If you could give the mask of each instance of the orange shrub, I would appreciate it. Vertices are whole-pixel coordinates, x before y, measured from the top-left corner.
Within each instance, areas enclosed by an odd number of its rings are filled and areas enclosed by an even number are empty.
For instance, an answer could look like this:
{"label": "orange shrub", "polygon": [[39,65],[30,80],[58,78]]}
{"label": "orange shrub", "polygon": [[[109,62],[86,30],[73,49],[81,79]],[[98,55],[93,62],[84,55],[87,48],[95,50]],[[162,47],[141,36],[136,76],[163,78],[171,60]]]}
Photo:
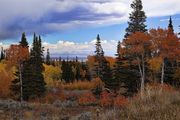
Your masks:
{"label": "orange shrub", "polygon": [[0,72],[0,79],[1,77],[0,84],[0,98],[4,98],[8,97],[9,92],[10,94],[10,89],[9,89],[11,84],[11,80],[12,78],[8,76],[8,75],[3,72]]}
{"label": "orange shrub", "polygon": [[175,90],[172,86],[165,84],[162,86],[162,89],[166,92],[174,92]]}
{"label": "orange shrub", "polygon": [[66,100],[72,100],[73,101],[78,99],[79,94],[71,91],[72,92],[67,93],[65,97]]}
{"label": "orange shrub", "polygon": [[14,73],[13,75],[14,70],[12,66],[6,66],[8,65],[4,63],[0,63],[0,98],[5,98],[9,97],[10,93],[10,88],[11,82],[14,78]]}
{"label": "orange shrub", "polygon": [[89,90],[94,88],[99,85],[102,85],[103,84],[101,80],[97,78],[95,79],[94,79],[91,81],[76,81],[72,83],[67,83],[69,84],[65,83],[60,85],[64,88],[62,89],[71,90],[76,90],[74,89],[81,90]]}
{"label": "orange shrub", "polygon": [[105,91],[103,91],[100,96],[100,105],[103,107],[109,107],[113,105],[113,95],[112,94]]}
{"label": "orange shrub", "polygon": [[128,105],[128,99],[123,96],[117,96],[114,100],[114,106],[117,107],[123,107]]}
{"label": "orange shrub", "polygon": [[63,101],[67,98],[66,97],[64,94],[63,90],[57,90],[57,92],[48,92],[44,98],[41,102],[49,103],[53,103],[54,101],[59,100]]}
{"label": "orange shrub", "polygon": [[78,99],[79,104],[82,105],[88,105],[96,103],[96,99],[92,93],[93,92],[86,92],[82,94]]}

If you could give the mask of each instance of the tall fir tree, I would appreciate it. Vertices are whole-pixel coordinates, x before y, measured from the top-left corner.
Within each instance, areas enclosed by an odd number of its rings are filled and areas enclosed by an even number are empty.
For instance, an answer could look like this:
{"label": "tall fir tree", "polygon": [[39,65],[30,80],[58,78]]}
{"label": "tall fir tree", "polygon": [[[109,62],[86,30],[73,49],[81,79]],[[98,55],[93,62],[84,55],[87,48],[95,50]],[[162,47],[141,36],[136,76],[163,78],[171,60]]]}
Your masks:
{"label": "tall fir tree", "polygon": [[145,32],[147,31],[145,23],[146,21],[146,16],[144,10],[143,12],[143,8],[142,1],[140,0],[134,0],[132,4],[131,3],[131,7],[133,10],[131,14],[130,12],[130,18],[129,16],[130,21],[128,23],[128,28],[127,26],[126,31],[125,38],[126,38],[130,35],[136,32]]}
{"label": "tall fir tree", "polygon": [[[173,77],[177,68],[177,61],[172,61],[168,59],[165,59],[164,61],[165,65],[164,74],[164,81],[165,83],[173,85],[176,81],[173,81]],[[173,36],[175,34],[174,31],[173,22],[171,17],[171,15],[169,19],[168,30],[168,36]]]}
{"label": "tall fir tree", "polygon": [[28,47],[28,42],[27,41],[25,32],[23,33],[22,34],[21,41],[19,42],[21,46],[22,45],[24,47]]}
{"label": "tall fir tree", "polygon": [[126,96],[131,96],[138,91],[138,84],[139,84],[137,80],[139,79],[137,75],[134,71],[131,70],[129,66],[125,65],[125,61],[126,62],[128,61],[122,56],[121,51],[122,47],[121,49],[121,43],[119,40],[117,47],[116,61],[115,64],[113,71],[113,79],[111,83],[111,88],[115,91],[120,91],[120,94]]}
{"label": "tall fir tree", "polygon": [[20,80],[20,76],[19,71],[17,66],[17,70],[14,74],[15,78],[14,81],[13,79],[10,87],[11,93],[11,97],[12,95],[13,99],[18,100],[20,100],[21,94],[21,87]]}
{"label": "tall fir tree", "polygon": [[78,63],[78,59],[76,59],[76,72],[75,76],[76,80],[80,80],[81,78],[81,74],[80,73],[81,69],[81,65],[79,61]]}
{"label": "tall fir tree", "polygon": [[104,60],[105,62],[104,53],[104,52],[101,45],[101,40],[99,35],[98,33],[97,37],[96,41],[97,40],[95,45],[96,45],[95,55],[96,53],[95,58],[95,66],[94,64],[95,68],[94,73],[95,71],[94,76],[94,77],[98,77],[101,78],[102,69],[103,65],[102,67],[103,63]]}
{"label": "tall fir tree", "polygon": [[171,16],[170,15],[169,21],[168,30],[169,34],[173,34],[174,32],[174,30],[172,20]]}
{"label": "tall fir tree", "polygon": [[111,88],[110,85],[110,84],[112,80],[112,73],[109,62],[108,62],[104,56],[104,52],[102,47],[101,44],[101,40],[99,34],[97,36],[97,40],[95,46],[96,44],[96,49],[95,54],[96,52],[95,59],[95,66],[94,64],[95,70],[95,77],[99,77],[105,84],[105,87],[110,88]]}
{"label": "tall fir tree", "polygon": [[67,69],[67,63],[64,59],[62,62],[61,68],[62,72],[62,78],[61,78],[65,83],[67,80],[67,76],[68,78],[67,74],[68,76]]}
{"label": "tall fir tree", "polygon": [[111,83],[113,88],[115,91],[119,90],[122,85],[123,83],[124,85],[124,79],[126,79],[122,77],[124,77],[122,74],[123,70],[122,65],[123,65],[121,53],[120,55],[121,43],[119,40],[117,47],[116,61],[115,64],[113,72],[113,78],[112,83]]}
{"label": "tall fir tree", "polygon": [[24,91],[25,97],[24,95],[24,100],[32,99],[42,97],[44,96],[46,91],[46,86],[45,88],[46,83],[45,83],[43,74],[42,74],[44,70],[43,63],[43,48],[41,43],[41,39],[40,35],[38,38],[34,33],[34,36],[32,48],[30,53],[30,57],[29,60],[25,63],[23,69],[24,67],[23,73],[22,75],[24,79],[23,84]]}
{"label": "tall fir tree", "polygon": [[50,65],[50,54],[49,49],[47,49],[46,62],[47,65]]}
{"label": "tall fir tree", "polygon": [[1,47],[1,54],[0,58],[1,56],[0,61],[4,59],[5,59],[5,50],[4,52],[3,47]]}

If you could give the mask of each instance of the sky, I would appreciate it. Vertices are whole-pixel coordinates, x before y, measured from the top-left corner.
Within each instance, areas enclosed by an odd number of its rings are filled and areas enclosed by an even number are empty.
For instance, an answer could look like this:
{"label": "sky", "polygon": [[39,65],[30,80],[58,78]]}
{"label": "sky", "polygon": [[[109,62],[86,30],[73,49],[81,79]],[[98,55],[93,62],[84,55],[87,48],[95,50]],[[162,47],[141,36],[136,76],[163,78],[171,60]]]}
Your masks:
{"label": "sky", "polygon": [[[132,0],[0,0],[0,45],[7,49],[10,44],[15,44],[19,42],[21,37],[22,32],[26,32],[27,38],[30,45],[32,42],[32,36],[34,32],[38,35],[41,35],[43,40],[43,46],[50,49],[51,56],[57,57],[60,56],[85,56],[94,54],[95,48],[95,41],[97,34],[101,34],[100,35],[102,42],[102,46],[105,52],[105,55],[112,56],[116,53],[116,46],[118,41],[123,39],[127,25],[129,13],[131,12],[130,4],[132,3]],[[161,27],[162,28],[167,28],[169,17],[172,16],[175,32],[179,32],[180,30],[178,26],[180,25],[180,0],[142,0],[144,8],[143,9],[147,16],[147,20],[146,24],[148,29]]]}

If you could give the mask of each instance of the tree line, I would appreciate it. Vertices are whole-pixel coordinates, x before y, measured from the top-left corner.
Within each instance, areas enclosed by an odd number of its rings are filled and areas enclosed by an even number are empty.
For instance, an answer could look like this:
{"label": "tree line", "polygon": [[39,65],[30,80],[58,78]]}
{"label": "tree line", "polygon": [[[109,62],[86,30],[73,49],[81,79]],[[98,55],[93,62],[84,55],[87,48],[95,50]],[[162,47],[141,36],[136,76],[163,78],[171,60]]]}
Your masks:
{"label": "tree line", "polygon": [[94,65],[94,70],[95,76],[101,78],[105,84],[105,88],[106,87],[116,92],[120,90],[120,94],[127,96],[131,96],[139,91],[143,94],[145,88],[145,84],[151,82],[155,82],[160,83],[163,85],[164,83],[172,85],[176,87],[180,87],[180,79],[179,74],[180,68],[180,40],[177,35],[174,31],[171,16],[169,22],[167,29],[160,29],[162,28],[146,30],[146,17],[141,0],[134,0],[131,5],[132,11],[129,17],[128,27],[126,29],[126,33],[123,40],[118,42],[117,49],[116,58],[116,62],[114,67],[110,67],[109,63],[105,58],[103,49],[101,45],[100,37],[98,34],[97,38],[95,55],[96,61]]}
{"label": "tree line", "polygon": [[51,59],[49,49],[47,49],[47,51],[46,58],[44,62],[48,65],[51,65],[60,67],[62,72],[61,76],[61,80],[64,82],[68,83],[81,80],[82,81],[86,80],[90,81],[91,79],[91,73],[90,73],[88,65],[87,66],[86,62],[80,62],[77,56],[73,60],[69,60],[68,56],[66,60],[61,58],[60,56],[58,60],[55,60],[57,61]]}
{"label": "tree line", "polygon": [[91,69],[86,62],[79,62],[78,57],[72,61],[67,58],[67,61],[63,60],[55,61],[51,60],[49,48],[47,52],[45,59],[43,54],[44,50],[42,43],[41,37],[34,34],[32,46],[33,47],[29,48],[25,33],[22,34],[22,38],[18,45],[11,45],[5,54],[3,48],[1,51],[1,60],[6,59],[12,64],[16,66],[16,70],[15,77],[10,88],[15,99],[23,100],[27,100],[32,99],[43,97],[46,93],[47,89],[43,74],[44,69],[43,64],[51,65],[60,67],[62,71],[61,75],[60,80],[68,83],[80,80],[90,80],[94,78],[100,78],[104,83],[105,87],[115,92],[125,96],[132,96],[139,91],[143,94],[145,87],[146,83],[154,82],[161,83],[163,86],[164,83],[172,85],[176,87],[180,87],[180,43],[178,35],[174,31],[173,24],[170,16],[169,23],[167,29],[160,29],[162,28],[146,30],[146,17],[141,0],[134,0],[131,5],[132,11],[129,17],[128,27],[126,29],[126,33],[122,41],[118,41],[117,49],[116,58],[114,66],[112,67],[106,57],[103,49],[101,45],[101,40],[100,35],[97,35],[97,40],[95,46],[95,51],[93,67]]}

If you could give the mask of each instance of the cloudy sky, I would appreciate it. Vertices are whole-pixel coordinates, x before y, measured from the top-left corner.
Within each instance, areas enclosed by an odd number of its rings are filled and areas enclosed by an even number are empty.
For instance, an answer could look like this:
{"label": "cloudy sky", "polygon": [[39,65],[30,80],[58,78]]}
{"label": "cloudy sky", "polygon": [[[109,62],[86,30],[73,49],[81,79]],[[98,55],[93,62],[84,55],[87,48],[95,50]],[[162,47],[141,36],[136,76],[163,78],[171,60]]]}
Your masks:
{"label": "cloudy sky", "polygon": [[[122,39],[124,35],[126,26],[127,28],[128,15],[131,11],[130,6],[131,0],[0,0],[0,46],[7,47],[9,44],[16,43],[20,40],[21,33],[26,32],[28,40],[31,45],[32,39],[32,35],[35,31],[38,34],[42,35],[43,40],[43,44],[46,48],[50,48],[52,56],[64,55],[85,56],[88,54],[93,54],[94,48],[94,44],[97,34],[100,34],[102,41],[103,39],[102,45],[105,51],[106,55],[111,55],[115,54],[116,47],[117,41]],[[180,31],[178,27],[180,24],[180,0],[142,0],[145,12],[148,18],[147,21],[148,28],[155,28],[159,27],[166,28],[168,23],[169,16],[172,16],[175,32]]]}

